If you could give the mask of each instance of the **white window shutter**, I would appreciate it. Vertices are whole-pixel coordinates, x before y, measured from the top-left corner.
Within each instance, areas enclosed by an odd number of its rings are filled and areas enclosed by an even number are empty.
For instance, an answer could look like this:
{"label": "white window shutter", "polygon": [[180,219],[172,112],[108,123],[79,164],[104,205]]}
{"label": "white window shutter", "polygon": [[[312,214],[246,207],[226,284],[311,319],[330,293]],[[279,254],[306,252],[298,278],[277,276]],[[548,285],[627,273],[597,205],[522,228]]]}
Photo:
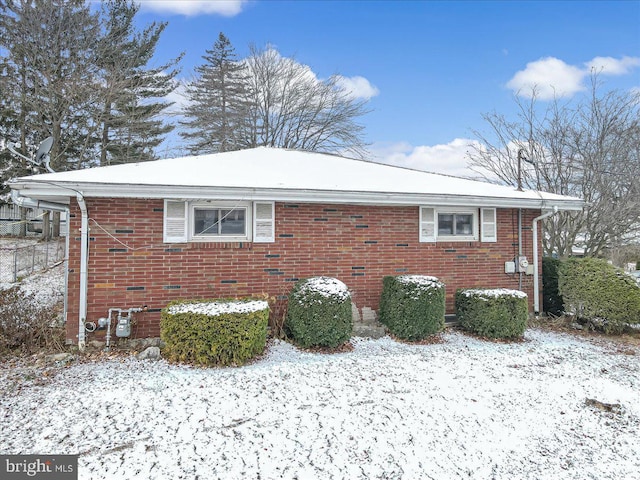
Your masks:
{"label": "white window shutter", "polygon": [[163,242],[168,243],[182,243],[186,242],[188,238],[187,225],[187,202],[181,201],[165,200],[164,213]]}
{"label": "white window shutter", "polygon": [[497,216],[495,208],[483,208],[480,210],[481,214],[481,242],[497,242]]}
{"label": "white window shutter", "polygon": [[275,206],[274,202],[254,202],[253,229],[253,241],[256,243],[270,243],[275,242]]}
{"label": "white window shutter", "polygon": [[419,235],[420,242],[436,242],[436,215],[435,208],[429,207],[420,207],[420,237]]}

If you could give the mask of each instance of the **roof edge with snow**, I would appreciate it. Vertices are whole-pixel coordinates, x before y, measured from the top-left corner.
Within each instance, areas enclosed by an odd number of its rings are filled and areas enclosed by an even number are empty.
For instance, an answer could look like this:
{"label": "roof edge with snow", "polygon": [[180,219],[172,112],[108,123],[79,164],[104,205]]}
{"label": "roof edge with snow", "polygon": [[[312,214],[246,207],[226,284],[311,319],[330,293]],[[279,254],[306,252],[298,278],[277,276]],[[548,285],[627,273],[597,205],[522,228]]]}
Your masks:
{"label": "roof edge with snow", "polygon": [[85,197],[126,198],[199,199],[328,203],[347,204],[413,205],[481,206],[570,210],[582,210],[584,203],[583,199],[535,191],[519,191],[511,187],[359,160],[345,158],[333,155],[263,147],[253,149],[199,156],[169,159],[23,177],[11,182],[11,188],[32,199],[66,203],[80,191]]}

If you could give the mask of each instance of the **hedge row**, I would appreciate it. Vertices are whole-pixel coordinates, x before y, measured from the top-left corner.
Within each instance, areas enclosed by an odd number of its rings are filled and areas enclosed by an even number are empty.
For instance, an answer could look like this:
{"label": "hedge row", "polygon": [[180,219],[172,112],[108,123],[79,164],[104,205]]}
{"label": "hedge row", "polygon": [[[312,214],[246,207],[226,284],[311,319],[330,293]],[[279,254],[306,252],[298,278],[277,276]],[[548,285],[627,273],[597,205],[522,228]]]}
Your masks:
{"label": "hedge row", "polygon": [[161,337],[165,344],[163,353],[170,360],[210,366],[215,365],[221,366],[242,365],[264,351],[266,343],[269,308],[267,301],[246,299],[248,300],[173,301],[161,312]]}
{"label": "hedge row", "polygon": [[[265,349],[269,308],[266,301],[245,300],[173,301],[163,310],[161,318],[161,337],[165,344],[164,353],[170,360],[206,365],[242,365],[259,354]],[[293,342],[303,347],[337,347],[349,340],[353,331],[351,294],[344,283],[332,277],[315,277],[298,281],[294,286],[289,297],[288,307],[283,329]],[[443,330],[444,325],[445,305],[445,285],[434,277],[414,275],[384,277],[379,314],[380,320],[395,337],[410,341],[420,341]],[[465,326],[475,332],[487,336],[521,336],[526,320],[527,310],[526,299],[511,309],[509,300],[499,299],[492,303],[477,304],[472,301],[475,296],[468,293],[456,296],[456,306]]]}
{"label": "hedge row", "polygon": [[572,258],[560,264],[558,282],[559,291],[562,296],[567,313],[574,315],[580,320],[584,320],[602,328],[607,333],[621,333],[628,324],[640,324],[640,288],[633,278],[601,259],[589,258]]}

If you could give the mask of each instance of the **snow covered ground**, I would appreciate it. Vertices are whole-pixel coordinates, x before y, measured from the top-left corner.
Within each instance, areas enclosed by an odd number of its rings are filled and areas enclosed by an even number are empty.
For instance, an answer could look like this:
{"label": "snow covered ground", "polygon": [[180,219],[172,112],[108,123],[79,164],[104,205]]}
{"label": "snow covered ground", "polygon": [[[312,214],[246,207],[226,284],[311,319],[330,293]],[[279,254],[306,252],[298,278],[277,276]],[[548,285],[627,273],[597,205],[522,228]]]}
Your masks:
{"label": "snow covered ground", "polygon": [[[596,343],[566,335],[529,330],[523,343],[503,344],[482,341],[453,330],[443,335],[443,343],[430,345],[405,345],[387,337],[377,340],[354,339],[352,352],[328,355],[303,352],[286,343],[275,341],[264,358],[243,368],[206,369],[119,357],[76,361],[43,379],[41,369],[0,362],[0,454],[80,454],[79,479],[473,479],[640,479],[640,349],[603,341]],[[588,399],[615,405],[607,411]]]}
{"label": "snow covered ground", "polygon": [[14,286],[19,286],[22,292],[26,295],[33,295],[35,299],[40,305],[50,307],[59,304],[63,301],[64,283],[64,274],[65,264],[60,264],[47,270],[30,275],[20,282],[15,283],[5,282],[0,282],[0,290],[8,289]]}

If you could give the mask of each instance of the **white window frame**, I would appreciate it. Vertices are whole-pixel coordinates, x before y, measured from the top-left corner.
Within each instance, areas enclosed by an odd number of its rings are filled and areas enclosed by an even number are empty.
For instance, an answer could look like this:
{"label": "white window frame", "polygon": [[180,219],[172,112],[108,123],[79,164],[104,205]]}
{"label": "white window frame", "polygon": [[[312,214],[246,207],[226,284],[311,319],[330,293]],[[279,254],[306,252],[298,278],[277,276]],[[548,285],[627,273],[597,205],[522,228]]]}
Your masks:
{"label": "white window frame", "polygon": [[[435,209],[435,232],[436,240],[445,241],[477,241],[479,238],[479,228],[478,209],[460,208],[447,208],[441,207]],[[472,215],[472,235],[439,235],[439,215],[454,215],[454,220],[456,215]]]}
{"label": "white window frame", "polygon": [[[188,222],[188,241],[195,242],[240,242],[249,241],[252,237],[252,207],[251,202],[235,202],[213,201],[190,201],[188,208],[189,215]],[[245,211],[245,235],[239,235],[195,234],[195,209],[224,210],[230,210],[241,209]]]}
{"label": "white window frame", "polygon": [[[444,206],[422,205],[419,211],[419,241],[423,243],[438,242],[473,242],[477,241],[486,242],[497,242],[497,210],[494,208],[480,207],[476,208],[468,207],[450,207]],[[471,235],[439,235],[439,224],[438,226],[439,215],[460,214],[472,215],[472,229],[473,231]],[[493,219],[494,231],[492,236],[486,236],[483,231],[483,226],[493,222],[488,221],[490,215],[488,215],[489,211],[493,211]],[[428,224],[433,226],[433,236],[424,234],[425,228]],[[426,211],[430,209],[433,213],[433,220],[425,216],[431,213]]]}

